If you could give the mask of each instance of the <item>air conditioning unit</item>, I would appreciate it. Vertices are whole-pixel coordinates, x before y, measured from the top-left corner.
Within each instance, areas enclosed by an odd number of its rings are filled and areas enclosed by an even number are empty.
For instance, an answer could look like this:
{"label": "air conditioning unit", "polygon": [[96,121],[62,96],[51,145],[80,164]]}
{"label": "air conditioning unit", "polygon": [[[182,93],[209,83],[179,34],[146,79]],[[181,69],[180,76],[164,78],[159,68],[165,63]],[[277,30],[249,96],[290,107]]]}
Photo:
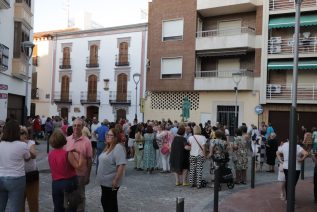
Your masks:
{"label": "air conditioning unit", "polygon": [[271,37],[271,44],[281,44],[282,42],[282,41],[281,37]]}
{"label": "air conditioning unit", "polygon": [[280,53],[281,51],[281,46],[279,45],[273,45],[269,46],[269,53],[272,54]]}
{"label": "air conditioning unit", "polygon": [[279,84],[270,84],[268,87],[268,93],[277,94],[281,93],[281,85]]}

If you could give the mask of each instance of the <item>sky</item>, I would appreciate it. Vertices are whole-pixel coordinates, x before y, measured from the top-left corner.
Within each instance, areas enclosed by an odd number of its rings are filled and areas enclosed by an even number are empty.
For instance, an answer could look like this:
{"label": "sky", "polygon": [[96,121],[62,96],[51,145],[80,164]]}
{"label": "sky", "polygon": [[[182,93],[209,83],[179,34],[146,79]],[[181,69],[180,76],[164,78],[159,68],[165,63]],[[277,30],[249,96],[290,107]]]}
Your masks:
{"label": "sky", "polygon": [[147,22],[147,18],[142,14],[142,10],[148,13],[148,4],[149,0],[53,0],[35,0],[34,11],[34,32],[39,32],[67,28],[67,2],[70,1],[70,19],[84,14],[84,12],[88,12],[92,14],[92,19],[99,24],[105,27],[117,26],[124,25]]}

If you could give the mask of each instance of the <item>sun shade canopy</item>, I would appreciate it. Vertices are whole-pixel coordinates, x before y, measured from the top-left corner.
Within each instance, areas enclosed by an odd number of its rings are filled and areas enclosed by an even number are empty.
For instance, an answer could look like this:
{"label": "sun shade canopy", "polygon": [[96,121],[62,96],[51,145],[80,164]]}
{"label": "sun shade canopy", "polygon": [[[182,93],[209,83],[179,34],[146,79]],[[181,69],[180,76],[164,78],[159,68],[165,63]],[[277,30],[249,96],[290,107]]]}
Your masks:
{"label": "sun shade canopy", "polygon": [[[295,25],[295,17],[293,16],[288,16],[286,17],[281,17],[271,18],[269,22],[269,29],[278,28],[285,28],[294,27]],[[308,26],[317,25],[317,15],[302,15],[300,18],[300,25],[303,26]]]}
{"label": "sun shade canopy", "polygon": [[[293,70],[293,61],[270,61],[268,64],[268,70]],[[306,61],[299,61],[298,65],[298,69],[302,69],[300,70],[307,69],[317,69],[317,60],[308,60]]]}

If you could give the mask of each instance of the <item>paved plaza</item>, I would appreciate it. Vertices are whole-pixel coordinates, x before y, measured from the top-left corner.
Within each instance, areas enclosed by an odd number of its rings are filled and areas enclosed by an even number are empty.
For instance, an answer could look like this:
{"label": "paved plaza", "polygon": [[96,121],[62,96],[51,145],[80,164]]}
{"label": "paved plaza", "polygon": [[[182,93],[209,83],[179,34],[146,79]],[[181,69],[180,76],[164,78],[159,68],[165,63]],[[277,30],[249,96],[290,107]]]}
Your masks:
{"label": "paved plaza", "polygon": [[[120,211],[158,212],[162,211],[167,212],[171,211],[176,211],[176,197],[185,197],[185,211],[191,211],[195,212],[206,211],[212,211],[213,207],[213,189],[210,182],[206,188],[200,189],[175,185],[174,175],[156,172],[150,175],[142,171],[135,171],[133,162],[129,160],[126,172],[125,182],[121,187],[118,194],[119,206]],[[51,193],[51,176],[47,160],[46,147],[43,140],[37,147],[38,151],[38,155],[37,159],[40,172],[40,212],[49,212],[53,211],[53,205]],[[93,165],[91,176],[91,181],[86,190],[87,204],[87,211],[98,212],[103,210],[100,203],[101,191],[99,186],[96,182],[95,169]],[[224,184],[220,193],[220,197],[219,210],[231,198],[237,198],[250,188],[250,183],[248,180],[248,185],[238,185],[233,190],[229,190]],[[277,174],[262,172],[256,172],[256,189],[260,189],[263,185],[267,185],[276,182]],[[312,163],[310,157],[306,161],[306,170],[305,175],[306,179],[310,179],[313,174]],[[209,163],[205,162],[204,177],[208,182],[212,181],[208,173],[209,169]],[[237,204],[246,205],[252,201],[252,199],[238,202]],[[219,211],[232,211],[227,208]],[[278,194],[279,186],[275,186]],[[267,192],[272,192],[270,189],[264,190]],[[246,199],[248,196],[244,194]],[[252,190],[256,192],[258,190]],[[310,188],[312,189],[312,184]]]}

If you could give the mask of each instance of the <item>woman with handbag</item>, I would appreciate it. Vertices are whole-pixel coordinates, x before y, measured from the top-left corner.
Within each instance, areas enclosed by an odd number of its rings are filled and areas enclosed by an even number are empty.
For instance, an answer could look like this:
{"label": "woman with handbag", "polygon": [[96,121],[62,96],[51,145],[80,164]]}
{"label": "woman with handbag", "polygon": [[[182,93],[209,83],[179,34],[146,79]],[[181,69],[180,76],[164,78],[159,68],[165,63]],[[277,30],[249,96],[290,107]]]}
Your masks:
{"label": "woman with handbag", "polygon": [[[49,165],[51,170],[52,180],[52,194],[54,206],[54,212],[77,212],[77,206],[81,201],[80,197],[75,192],[78,186],[78,181],[76,173],[75,168],[78,169],[82,167],[84,163],[84,158],[79,154],[79,158],[78,161],[74,155],[78,153],[75,149],[68,152],[65,150],[63,148],[67,141],[61,130],[55,130],[51,136],[49,142],[54,149],[49,153],[48,158]],[[68,197],[70,192],[74,192],[72,194],[78,198],[72,199],[76,201],[71,201]]]}
{"label": "woman with handbag", "polygon": [[[35,141],[33,140],[29,140],[28,131],[26,127],[21,127],[20,132],[20,137],[21,141],[26,143],[29,150],[31,154],[31,159],[27,161],[25,161],[26,183],[26,187],[24,197],[24,203],[26,199],[27,200],[30,212],[38,212],[39,210],[39,172],[37,167],[36,160],[35,161],[36,156]],[[22,207],[22,211],[24,212],[25,210],[25,204],[23,204]]]}
{"label": "woman with handbag", "polygon": [[31,155],[27,147],[26,143],[20,141],[20,126],[17,120],[11,120],[6,123],[3,129],[3,134],[0,143],[0,211],[2,212],[6,210],[7,202],[11,212],[20,212],[24,203],[24,198],[23,197],[25,190],[25,170],[24,161],[30,159]]}
{"label": "woman with handbag", "polygon": [[194,135],[188,138],[188,142],[191,146],[190,151],[190,166],[189,181],[191,186],[193,187],[197,186],[198,190],[199,189],[203,186],[201,185],[202,179],[203,163],[204,163],[206,151],[205,153],[205,145],[207,140],[204,135],[203,137],[201,134],[201,129],[199,126],[195,126],[193,130],[194,131]]}
{"label": "woman with handbag", "polygon": [[160,149],[160,151],[162,163],[163,171],[162,169],[161,173],[170,173],[170,149],[172,142],[174,138],[174,136],[170,130],[170,126],[166,124],[165,129],[163,132],[162,145]]}
{"label": "woman with handbag", "polygon": [[124,174],[125,170],[125,166],[127,162],[126,157],[126,153],[124,144],[120,141],[120,131],[116,128],[111,128],[106,135],[106,147],[104,151],[100,154],[99,158],[99,164],[97,174],[97,182],[100,184],[102,192],[101,198],[101,202],[104,212],[117,212],[118,208],[117,193],[121,184]]}

